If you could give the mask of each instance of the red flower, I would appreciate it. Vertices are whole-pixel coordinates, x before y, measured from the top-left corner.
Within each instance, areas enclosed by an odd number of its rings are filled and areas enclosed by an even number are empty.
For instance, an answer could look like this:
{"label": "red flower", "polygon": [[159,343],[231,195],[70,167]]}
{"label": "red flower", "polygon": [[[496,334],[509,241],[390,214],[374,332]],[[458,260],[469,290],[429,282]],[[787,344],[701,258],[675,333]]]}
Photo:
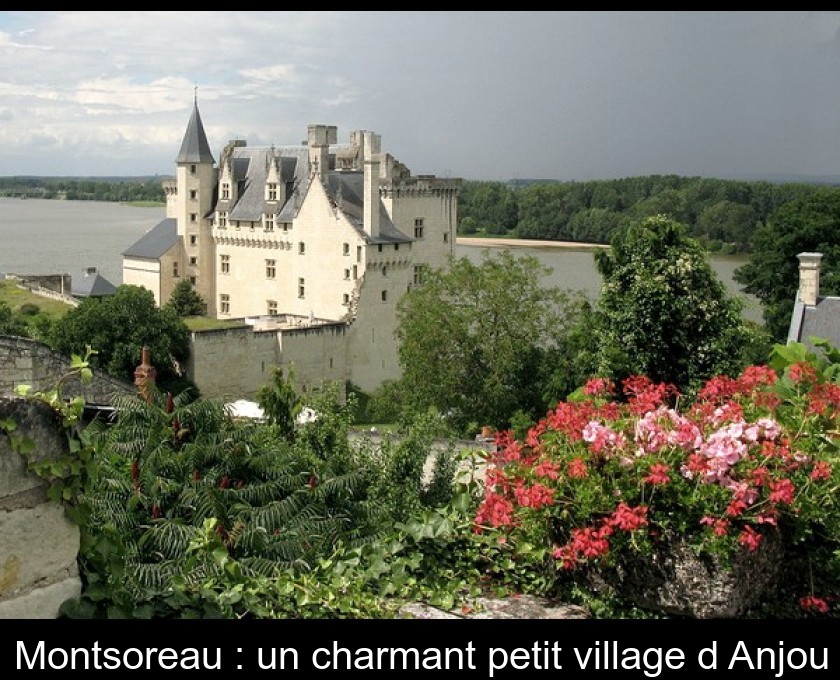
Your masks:
{"label": "red flower", "polygon": [[751,551],[757,550],[762,539],[762,535],[749,526],[745,526],[737,540]]}
{"label": "red flower", "polygon": [[579,456],[567,463],[567,473],[570,479],[581,479],[586,477],[588,473],[588,469],[586,464]]}
{"label": "red flower", "polygon": [[829,604],[824,598],[810,595],[800,598],[799,603],[801,608],[806,611],[811,611],[821,613],[827,613],[829,610]]}
{"label": "red flower", "polygon": [[770,486],[771,492],[769,496],[769,500],[774,503],[778,503],[793,504],[795,492],[795,487],[789,479],[783,479],[775,482],[771,482]]}
{"label": "red flower", "polygon": [[632,507],[621,501],[608,521],[609,525],[613,526],[626,531],[634,531],[648,524],[647,515],[648,508],[645,506]]}
{"label": "red flower", "polygon": [[669,474],[670,468],[667,464],[661,463],[656,463],[650,466],[648,475],[643,478],[643,482],[654,485],[667,484],[670,480]]}
{"label": "red flower", "polygon": [[814,466],[810,474],[810,478],[815,481],[825,480],[830,478],[831,474],[831,465],[826,461],[819,461]]}

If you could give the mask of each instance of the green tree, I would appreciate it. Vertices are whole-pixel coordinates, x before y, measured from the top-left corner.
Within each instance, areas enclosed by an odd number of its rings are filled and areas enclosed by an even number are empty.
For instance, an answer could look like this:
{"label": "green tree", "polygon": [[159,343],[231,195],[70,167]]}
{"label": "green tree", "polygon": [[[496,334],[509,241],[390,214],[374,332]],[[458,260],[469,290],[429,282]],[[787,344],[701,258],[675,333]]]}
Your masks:
{"label": "green tree", "polygon": [[0,301],[0,335],[7,335],[27,337],[31,336],[29,327],[25,320],[16,315],[12,309],[7,303]]}
{"label": "green tree", "polygon": [[637,223],[613,239],[611,249],[596,253],[596,266],[603,279],[596,320],[598,343],[598,373],[618,382],[631,375],[644,375],[657,382],[672,383],[684,392],[718,373],[732,373],[743,366],[750,336],[742,316],[742,302],[737,298],[729,297],[698,243],[686,235],[684,226],[662,216],[654,216]]}
{"label": "green tree", "polygon": [[288,377],[285,376],[282,367],[274,367],[272,374],[272,382],[259,388],[255,399],[262,409],[267,422],[277,427],[282,438],[291,441],[294,437],[296,419],[302,408],[302,400],[296,389],[294,381],[294,372],[290,369]]}
{"label": "green tree", "polygon": [[821,280],[821,293],[837,295],[840,291],[840,188],[824,188],[816,192],[796,199],[781,206],[772,213],[765,224],[754,233],[749,261],[734,271],[734,280],[744,285],[744,290],[758,297],[764,305],[764,321],[768,330],[777,342],[785,343],[798,287],[798,253],[803,252],[819,252],[823,254]]}
{"label": "green tree", "polygon": [[398,303],[398,350],[402,373],[400,385],[406,406],[416,413],[433,407],[448,415],[456,428],[464,430],[469,422],[506,427],[511,416],[519,409],[533,415],[543,415],[546,404],[540,376],[547,374],[542,365],[563,342],[578,309],[575,295],[541,284],[548,269],[532,256],[516,257],[505,249],[494,255],[487,251],[478,265],[465,258],[451,259],[448,267],[428,271],[423,284],[409,291]]}
{"label": "green tree", "polygon": [[198,316],[205,314],[206,310],[206,303],[199,293],[195,290],[191,281],[187,278],[183,278],[175,286],[169,299],[166,304],[167,307],[171,307],[179,317]]}
{"label": "green tree", "polygon": [[189,355],[189,332],[183,321],[171,307],[157,308],[152,292],[142,287],[124,284],[118,287],[115,295],[84,299],[79,306],[67,312],[52,328],[51,345],[64,354],[83,354],[88,345],[98,352],[90,362],[111,375],[127,380],[133,380],[134,371],[140,361],[143,346],[149,346],[151,360],[157,372],[157,382],[163,388],[178,392],[185,387],[181,369]]}

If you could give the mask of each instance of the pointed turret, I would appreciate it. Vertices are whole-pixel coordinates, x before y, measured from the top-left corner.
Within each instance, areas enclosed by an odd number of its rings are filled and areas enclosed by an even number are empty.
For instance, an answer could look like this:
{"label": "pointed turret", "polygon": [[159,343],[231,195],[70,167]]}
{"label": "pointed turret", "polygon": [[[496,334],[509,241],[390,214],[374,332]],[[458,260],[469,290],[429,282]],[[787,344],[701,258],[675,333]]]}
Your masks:
{"label": "pointed turret", "polygon": [[194,102],[194,106],[180,150],[176,159],[176,163],[215,163],[205,132],[199,111],[196,97]]}

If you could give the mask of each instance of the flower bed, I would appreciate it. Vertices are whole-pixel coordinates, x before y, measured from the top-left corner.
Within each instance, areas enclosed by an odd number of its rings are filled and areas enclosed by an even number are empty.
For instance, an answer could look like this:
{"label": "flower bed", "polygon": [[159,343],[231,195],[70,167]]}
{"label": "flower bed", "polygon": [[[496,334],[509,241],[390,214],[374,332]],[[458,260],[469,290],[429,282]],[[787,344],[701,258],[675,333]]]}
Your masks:
{"label": "flower bed", "polygon": [[[720,375],[708,381],[690,402],[672,387],[637,376],[626,380],[620,390],[607,379],[593,379],[573,397],[557,405],[519,441],[509,432],[498,432],[496,452],[487,470],[485,495],[476,517],[476,532],[496,532],[506,541],[548,546],[559,571],[586,573],[596,586],[615,588],[639,605],[699,617],[739,615],[776,584],[783,546],[801,549],[815,541],[836,544],[840,527],[838,455],[838,417],[840,406],[837,363],[820,361],[800,347],[777,348],[773,365],[751,366],[735,379]],[[832,596],[803,591],[803,605],[824,613]]]}

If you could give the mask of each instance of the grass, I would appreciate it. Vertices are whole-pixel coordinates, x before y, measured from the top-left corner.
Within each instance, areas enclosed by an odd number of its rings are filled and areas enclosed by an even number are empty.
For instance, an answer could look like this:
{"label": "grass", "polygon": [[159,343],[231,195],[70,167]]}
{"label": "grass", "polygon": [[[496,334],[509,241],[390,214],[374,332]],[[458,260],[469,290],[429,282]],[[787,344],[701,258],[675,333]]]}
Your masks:
{"label": "grass", "polygon": [[239,327],[246,324],[236,321],[220,319],[215,319],[203,316],[191,316],[184,319],[187,326],[190,331],[216,330],[221,329]]}
{"label": "grass", "polygon": [[46,318],[54,323],[70,310],[72,306],[62,302],[34,294],[25,289],[19,288],[13,280],[0,281],[0,302],[5,302],[15,313],[19,312],[21,307],[26,304],[35,305],[38,309],[37,314],[21,314],[20,316],[28,325],[34,336],[39,320]]}

